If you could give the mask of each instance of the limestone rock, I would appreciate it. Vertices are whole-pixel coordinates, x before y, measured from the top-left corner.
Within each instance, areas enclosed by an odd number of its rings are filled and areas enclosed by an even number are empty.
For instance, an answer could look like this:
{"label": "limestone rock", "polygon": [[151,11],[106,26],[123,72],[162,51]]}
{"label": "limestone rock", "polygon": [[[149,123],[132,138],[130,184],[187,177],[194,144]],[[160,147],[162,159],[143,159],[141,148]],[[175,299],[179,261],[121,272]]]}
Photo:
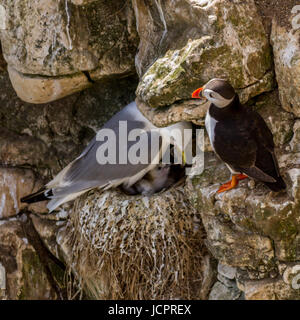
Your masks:
{"label": "limestone rock", "polygon": [[[74,247],[72,247],[72,241],[75,241],[71,238],[73,233],[74,235],[75,229],[71,222],[69,220],[66,225],[61,227],[57,232],[56,237],[56,242],[59,248],[59,254],[63,255],[62,256],[62,259],[66,264],[79,279],[79,275],[78,272],[72,263],[74,262]],[[109,288],[107,287],[104,291],[105,294],[109,295],[109,291],[108,293]],[[106,284],[106,279],[104,282],[100,281],[100,285]],[[103,277],[100,277],[100,280],[103,280]],[[89,271],[93,272],[93,269]]]}
{"label": "limestone rock", "polygon": [[291,149],[294,152],[300,152],[300,120],[297,120],[294,125],[293,129],[293,133],[294,133],[293,137],[290,143]]}
{"label": "limestone rock", "polygon": [[5,299],[6,281],[6,270],[4,266],[0,263],[0,298],[1,300]]}
{"label": "limestone rock", "polygon": [[[206,243],[209,250],[219,262],[218,269],[218,281],[210,292],[209,299],[232,299],[230,288],[235,285],[234,281],[228,279],[234,277],[237,266],[236,276],[238,288],[243,291],[247,300],[260,299],[299,299],[300,268],[299,263],[300,258],[299,245],[300,241],[299,232],[300,166],[299,155],[294,153],[287,154],[285,150],[286,143],[278,155],[280,166],[288,186],[288,193],[274,194],[257,182],[254,189],[249,189],[247,181],[241,181],[236,189],[217,195],[216,192],[220,184],[226,181],[230,176],[224,177],[225,166],[211,156],[205,155],[206,166],[202,175],[191,179],[186,187],[192,203],[200,212],[207,235]],[[226,263],[225,269],[229,268],[229,272],[222,272]]]}
{"label": "limestone rock", "polygon": [[236,268],[234,268],[230,266],[225,265],[221,263],[219,263],[218,266],[218,273],[227,278],[232,280],[233,279],[235,278],[236,272]]}
{"label": "limestone rock", "polygon": [[49,102],[90,86],[90,80],[97,80],[113,76],[122,76],[134,73],[134,55],[136,51],[138,37],[135,28],[135,20],[131,3],[119,0],[111,2],[101,0],[93,1],[72,1],[44,0],[40,1],[32,0],[26,2],[20,1],[11,2],[5,0],[1,2],[4,10],[6,25],[1,34],[3,54],[10,68],[10,74],[13,85],[19,96],[27,102],[36,103]]}
{"label": "limestone rock", "polygon": [[4,128],[0,128],[0,159],[2,164],[10,166],[25,166],[23,165],[42,166],[53,165],[55,160],[54,157],[53,150],[47,148],[47,145],[40,140],[30,136],[26,135],[19,135],[15,133]]}
{"label": "limestone rock", "polygon": [[273,134],[274,140],[275,145],[278,147],[285,144],[290,141],[293,135],[293,131],[294,117],[291,113],[284,111],[281,106],[278,91],[274,90],[275,91],[258,96],[255,100],[255,104],[254,108],[262,115]]}
{"label": "limestone rock", "polygon": [[14,89],[19,97],[21,99],[26,102],[38,104],[45,103],[57,100],[63,97],[82,90],[92,85],[91,84],[83,73],[73,74],[67,77],[66,76],[60,77],[51,77],[31,76],[25,75],[17,71],[13,68],[9,66],[8,69],[10,79]]}
{"label": "limestone rock", "polygon": [[226,287],[231,288],[236,288],[237,286],[236,282],[235,280],[231,280],[228,278],[219,273],[218,272],[217,279],[217,280],[226,286]]}
{"label": "limestone rock", "polygon": [[[95,1],[90,1],[83,6],[74,6],[71,1],[44,0],[40,1],[31,0],[27,2],[17,1],[13,4],[9,1],[3,0],[2,5],[5,9],[7,27],[1,35],[4,57],[10,66],[25,74],[34,74],[50,76],[59,76],[87,70],[93,70],[102,66],[102,58],[113,57],[113,54],[118,53],[119,65],[114,65],[122,73],[132,71],[134,58],[136,37],[134,28],[130,28],[135,21],[126,21],[132,10],[128,4],[118,0],[113,3],[101,0]],[[112,66],[117,60],[115,56],[111,62]]]}
{"label": "limestone rock", "polygon": [[[300,116],[300,28],[296,29],[285,26],[281,26],[274,18],[272,26],[272,34],[271,38],[274,52],[276,76],[279,88],[280,97],[283,109],[293,113],[298,117]],[[296,17],[297,11],[294,14],[290,13],[290,21]]]}
{"label": "limestone rock", "polygon": [[162,127],[181,121],[194,121],[200,124],[204,125],[204,119],[209,106],[209,103],[196,100],[191,100],[172,104],[170,107],[162,108],[152,108],[137,98],[136,102],[140,111],[155,125],[158,127]]}
{"label": "limestone rock", "polygon": [[[299,202],[300,190],[299,191],[300,179],[300,168],[298,167],[294,167],[296,168],[289,169],[287,172],[287,176],[289,180],[290,184],[290,193],[293,198],[297,201],[297,203]],[[296,154],[297,157],[299,157],[299,154]]]}
{"label": "limestone rock", "polygon": [[63,220],[52,220],[45,218],[43,218],[37,215],[30,215],[31,218],[35,229],[38,233],[40,237],[43,241],[46,246],[49,250],[55,257],[61,261],[64,261],[64,257],[61,251],[61,249],[58,243],[57,242],[57,235],[60,231],[63,227],[64,228],[67,222]]}
{"label": "limestone rock", "polygon": [[9,168],[5,168],[1,167],[0,170],[0,219],[6,218],[8,217],[17,215],[22,209],[27,208],[35,212],[47,212],[47,210],[44,202],[28,205],[20,202],[20,198],[31,193],[36,191],[42,187],[42,183],[35,178],[34,174],[31,169]]}
{"label": "limestone rock", "polygon": [[99,1],[97,0],[67,0],[70,1],[74,4],[77,5],[84,5],[95,1]]}
{"label": "limestone rock", "polygon": [[189,99],[192,91],[214,77],[226,77],[239,92],[243,102],[254,96],[271,89],[273,85],[270,49],[263,26],[253,1],[203,1],[199,3],[191,0],[184,1],[174,1],[167,5],[159,1],[150,6],[146,1],[133,1],[137,19],[137,28],[140,38],[139,50],[136,59],[136,67],[141,79],[137,91],[137,97],[151,107],[168,106],[183,99]]}
{"label": "limestone rock", "polygon": [[37,253],[28,240],[20,222],[15,219],[13,220],[0,222],[0,263],[2,266],[2,277],[5,276],[5,288],[0,291],[3,299],[22,299],[26,300],[37,299],[55,299],[57,296],[50,283],[47,277],[43,266]]}
{"label": "limestone rock", "polygon": [[236,300],[240,297],[241,293],[241,291],[236,287],[229,288],[229,287],[218,281],[214,284],[209,296],[209,300]]}
{"label": "limestone rock", "polygon": [[299,290],[300,288],[300,264],[294,264],[286,267],[283,274],[283,279],[286,284],[290,285],[292,289],[297,290]]}
{"label": "limestone rock", "polygon": [[[208,235],[208,246],[213,255],[222,262],[232,266],[250,266],[255,269],[262,263],[272,269],[276,251],[276,258],[283,261],[295,261],[300,259],[299,246],[299,223],[299,212],[298,208],[299,204],[299,174],[290,175],[290,183],[287,176],[289,194],[272,195],[264,186],[257,184],[254,190],[249,190],[246,181],[240,182],[239,187],[220,195],[215,195],[219,185],[226,180],[220,176],[218,185],[213,181],[206,187],[206,177],[211,175],[209,166],[204,172],[204,181],[202,185],[201,178],[193,180],[193,187],[198,193],[196,205],[201,211],[202,219]],[[219,172],[213,168],[214,176]],[[296,166],[290,162],[289,166]],[[275,252],[273,247],[272,242],[275,246]]]}
{"label": "limestone rock", "polygon": [[257,281],[249,281],[245,283],[245,296],[246,300],[299,300],[300,296],[299,295],[299,289],[294,289],[287,285],[283,280],[279,278],[280,279],[268,279]]}
{"label": "limestone rock", "polygon": [[208,254],[208,255],[204,256],[203,258],[202,269],[203,279],[201,285],[200,294],[199,298],[202,300],[207,300],[210,292],[216,280],[217,271],[216,270],[216,260],[212,258],[212,256]]}
{"label": "limestone rock", "polygon": [[[272,242],[266,237],[256,234],[247,233],[240,231],[238,227],[227,222],[226,225],[218,220],[223,218],[221,217],[211,218],[203,217],[203,222],[208,234],[207,241],[207,245],[210,251],[214,256],[217,259],[223,263],[233,266],[250,266],[254,268],[262,263],[271,264],[274,257],[274,252],[272,246]],[[212,190],[216,193],[216,188]]]}
{"label": "limestone rock", "polygon": [[75,94],[51,103],[35,105],[23,102],[15,93],[8,78],[7,73],[2,73],[0,77],[0,158],[2,164],[13,166],[31,166],[40,174],[45,177],[46,182],[66,165],[79,155],[87,144],[94,136],[96,131],[109,119],[125,105],[134,100],[134,91],[138,82],[135,76],[124,79],[114,79],[97,83],[80,94]]}

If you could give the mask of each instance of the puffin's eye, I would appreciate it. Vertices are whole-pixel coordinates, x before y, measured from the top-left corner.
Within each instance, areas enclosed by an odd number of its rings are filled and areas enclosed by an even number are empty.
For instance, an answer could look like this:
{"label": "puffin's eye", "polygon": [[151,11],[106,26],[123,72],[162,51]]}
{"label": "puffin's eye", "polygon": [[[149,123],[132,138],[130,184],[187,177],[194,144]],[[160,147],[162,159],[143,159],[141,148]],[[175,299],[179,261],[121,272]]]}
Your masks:
{"label": "puffin's eye", "polygon": [[212,92],[209,93],[210,98],[214,98],[214,96]]}

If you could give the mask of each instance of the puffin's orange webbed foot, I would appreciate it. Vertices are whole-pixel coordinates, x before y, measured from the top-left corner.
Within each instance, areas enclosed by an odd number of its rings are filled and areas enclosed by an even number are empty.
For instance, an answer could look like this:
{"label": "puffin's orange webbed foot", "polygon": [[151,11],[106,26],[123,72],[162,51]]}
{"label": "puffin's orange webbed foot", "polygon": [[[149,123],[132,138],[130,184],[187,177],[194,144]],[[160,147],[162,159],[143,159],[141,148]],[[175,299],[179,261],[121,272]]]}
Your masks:
{"label": "puffin's orange webbed foot", "polygon": [[232,180],[224,184],[218,189],[217,193],[221,193],[232,189],[236,187],[238,185],[238,181],[243,180],[247,178],[248,178],[248,176],[243,174],[232,175]]}

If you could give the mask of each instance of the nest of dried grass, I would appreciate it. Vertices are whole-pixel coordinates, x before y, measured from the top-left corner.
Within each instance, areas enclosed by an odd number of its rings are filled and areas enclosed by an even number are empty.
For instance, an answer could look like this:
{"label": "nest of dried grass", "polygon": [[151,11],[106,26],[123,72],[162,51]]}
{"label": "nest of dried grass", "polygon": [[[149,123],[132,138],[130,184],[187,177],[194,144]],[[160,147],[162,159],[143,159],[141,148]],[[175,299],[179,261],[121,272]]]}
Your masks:
{"label": "nest of dried grass", "polygon": [[199,216],[188,200],[182,187],[149,197],[135,196],[130,197],[118,191],[111,191],[101,192],[96,190],[92,191],[78,199],[75,203],[69,229],[72,249],[72,267],[84,290],[92,298],[101,299],[199,299],[201,295],[202,271],[202,259],[206,251],[203,241],[204,233]]}

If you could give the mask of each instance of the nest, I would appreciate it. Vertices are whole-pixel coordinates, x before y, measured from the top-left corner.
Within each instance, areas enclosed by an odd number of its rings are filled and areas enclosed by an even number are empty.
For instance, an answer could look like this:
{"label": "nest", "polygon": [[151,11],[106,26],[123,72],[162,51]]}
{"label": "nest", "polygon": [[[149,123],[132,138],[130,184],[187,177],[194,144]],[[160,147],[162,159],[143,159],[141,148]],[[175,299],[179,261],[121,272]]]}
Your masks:
{"label": "nest", "polygon": [[128,196],[116,190],[103,192],[94,190],[79,198],[75,203],[68,231],[71,239],[69,244],[72,249],[71,266],[84,291],[92,299],[199,299],[201,295],[202,271],[202,263],[206,250],[204,244],[204,233],[199,216],[184,194],[184,190],[181,186],[151,197],[137,196]]}

